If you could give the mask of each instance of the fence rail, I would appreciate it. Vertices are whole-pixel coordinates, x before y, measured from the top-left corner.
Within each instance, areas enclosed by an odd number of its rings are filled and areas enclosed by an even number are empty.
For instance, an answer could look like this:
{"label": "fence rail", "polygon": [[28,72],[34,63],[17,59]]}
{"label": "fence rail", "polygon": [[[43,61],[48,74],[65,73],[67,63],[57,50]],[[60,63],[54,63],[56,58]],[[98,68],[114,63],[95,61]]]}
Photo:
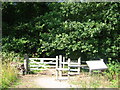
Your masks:
{"label": "fence rail", "polygon": [[[62,76],[62,72],[63,73],[62,71],[66,71],[68,72],[68,79],[70,75],[73,74],[80,74],[80,67],[82,66],[81,63],[80,57],[77,61],[78,62],[71,62],[70,58],[67,59],[69,60],[65,60],[65,57],[62,57],[62,55],[58,55],[60,56],[56,56],[56,58],[29,58],[27,57],[24,62],[24,63],[26,66],[25,67],[29,69],[26,69],[31,71],[32,70],[47,70],[55,68],[53,69],[56,70],[56,79],[61,79],[66,78]],[[74,68],[72,67],[76,67]],[[77,67],[77,70],[76,68]]]}
{"label": "fence rail", "polygon": [[[28,66],[31,72],[31,70],[46,70],[48,68],[55,68],[56,66],[56,60],[59,60],[56,58],[28,58],[29,62]],[[34,64],[36,65],[33,65]]]}

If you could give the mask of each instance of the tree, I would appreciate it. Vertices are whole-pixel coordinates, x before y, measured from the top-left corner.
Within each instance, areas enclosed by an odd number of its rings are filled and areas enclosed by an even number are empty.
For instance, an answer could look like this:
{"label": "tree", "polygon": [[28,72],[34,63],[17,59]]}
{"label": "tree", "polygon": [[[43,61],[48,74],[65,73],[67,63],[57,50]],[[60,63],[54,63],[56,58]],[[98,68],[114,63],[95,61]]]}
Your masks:
{"label": "tree", "polygon": [[[118,43],[120,39],[119,24],[120,24],[119,19],[120,12],[119,11],[119,3],[42,3],[46,5],[47,11],[46,10],[44,14],[37,15],[39,14],[35,14],[34,18],[33,17],[32,19],[33,15],[31,15],[31,19],[26,19],[25,22],[23,17],[21,20],[20,24],[15,24],[10,27],[14,30],[12,30],[13,33],[5,38],[3,38],[3,48],[9,50],[15,50],[15,51],[23,53],[36,54],[36,56],[53,56],[61,54],[65,55],[72,58],[77,58],[80,56],[85,60],[97,58],[103,58],[105,59],[110,58],[119,59],[119,53],[120,47],[119,43]],[[19,7],[23,8],[22,2],[21,4],[14,5],[14,8],[19,6]],[[30,3],[26,3],[24,7],[28,4],[28,5],[32,5]],[[8,25],[6,28],[7,31],[10,26]],[[34,13],[38,10],[35,5],[34,10],[35,9],[37,9]],[[37,5],[37,4],[41,5],[42,4],[36,3],[33,4]],[[23,12],[26,14],[27,12],[28,11]],[[10,43],[5,43],[10,41],[11,39]],[[13,38],[14,37],[13,41],[11,38]],[[8,34],[5,34],[2,36],[6,35]],[[10,13],[9,9],[8,12]],[[4,32],[7,33],[6,31]]]}

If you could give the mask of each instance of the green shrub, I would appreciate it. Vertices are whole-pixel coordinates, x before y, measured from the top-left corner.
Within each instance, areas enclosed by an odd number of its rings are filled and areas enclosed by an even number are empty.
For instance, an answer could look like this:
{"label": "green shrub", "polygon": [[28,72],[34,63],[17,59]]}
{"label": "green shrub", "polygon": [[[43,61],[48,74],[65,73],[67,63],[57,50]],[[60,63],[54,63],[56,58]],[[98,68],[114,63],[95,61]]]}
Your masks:
{"label": "green shrub", "polygon": [[120,62],[111,60],[111,59],[110,57],[108,62],[110,63],[107,64],[108,68],[105,73],[106,76],[111,83],[112,84],[111,87],[118,87],[118,78],[120,77],[118,77],[120,73],[119,74],[120,70]]}
{"label": "green shrub", "polygon": [[7,62],[5,63],[12,62],[23,62],[23,58],[22,55],[18,54],[19,53],[9,52],[2,52],[2,61],[3,63]]}

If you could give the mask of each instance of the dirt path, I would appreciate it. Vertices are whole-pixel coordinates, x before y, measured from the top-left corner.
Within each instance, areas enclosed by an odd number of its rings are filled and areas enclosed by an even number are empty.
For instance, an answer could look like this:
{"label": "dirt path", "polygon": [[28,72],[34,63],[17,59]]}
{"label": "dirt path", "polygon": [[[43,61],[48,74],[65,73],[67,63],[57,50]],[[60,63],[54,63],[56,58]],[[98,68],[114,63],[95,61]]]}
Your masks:
{"label": "dirt path", "polygon": [[44,88],[69,88],[74,87],[68,83],[68,80],[64,80],[60,81],[61,80],[56,80],[54,76],[43,76],[36,78],[37,80],[36,81],[38,85]]}
{"label": "dirt path", "polygon": [[24,75],[26,76],[21,76],[20,75],[19,80],[18,80],[14,83],[15,84],[10,87],[11,88],[42,88],[38,85],[37,85],[35,81],[38,76],[36,75]]}
{"label": "dirt path", "polygon": [[69,80],[64,80],[60,81],[55,79],[55,75],[45,75],[39,74],[33,75],[35,74],[31,74],[29,75],[21,76],[19,81],[14,85],[10,88],[75,88],[75,86],[69,84],[68,81]]}

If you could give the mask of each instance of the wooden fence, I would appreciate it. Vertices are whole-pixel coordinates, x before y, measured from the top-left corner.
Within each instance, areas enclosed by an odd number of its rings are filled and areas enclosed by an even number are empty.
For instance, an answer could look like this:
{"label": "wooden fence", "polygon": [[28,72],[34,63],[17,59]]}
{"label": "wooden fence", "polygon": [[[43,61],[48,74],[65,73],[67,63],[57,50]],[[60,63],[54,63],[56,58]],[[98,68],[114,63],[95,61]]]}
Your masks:
{"label": "wooden fence", "polygon": [[24,65],[27,73],[30,71],[35,70],[42,70],[55,69],[56,67],[56,61],[58,61],[58,57],[56,55],[56,58],[30,58],[26,57],[24,61]]}
{"label": "wooden fence", "polygon": [[[32,70],[42,70],[55,69],[56,71],[56,79],[66,79],[70,77],[70,75],[79,74],[80,74],[80,67],[82,67],[85,65],[81,65],[81,58],[78,58],[77,62],[71,62],[70,58],[69,57],[66,61],[65,57],[62,57],[62,55],[56,56],[56,58],[28,58],[27,54],[25,57],[24,64],[26,70],[26,74],[27,73]],[[63,72],[66,71],[67,71],[67,76],[69,77],[63,77]]]}

